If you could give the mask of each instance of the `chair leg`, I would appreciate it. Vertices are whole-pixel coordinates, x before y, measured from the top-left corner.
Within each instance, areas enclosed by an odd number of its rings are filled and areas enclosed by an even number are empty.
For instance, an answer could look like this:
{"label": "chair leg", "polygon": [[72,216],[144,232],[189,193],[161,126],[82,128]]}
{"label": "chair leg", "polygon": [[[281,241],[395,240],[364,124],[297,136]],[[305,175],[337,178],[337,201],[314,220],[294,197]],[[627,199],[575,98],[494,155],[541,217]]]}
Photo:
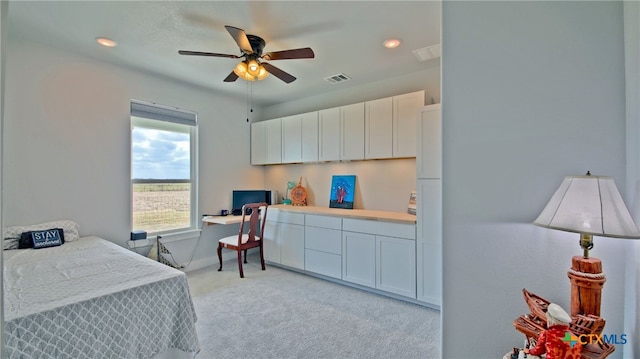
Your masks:
{"label": "chair leg", "polygon": [[242,262],[242,251],[240,250],[237,251],[238,262],[240,277],[243,278],[244,278]]}
{"label": "chair leg", "polygon": [[222,248],[222,245],[219,243],[217,250],[218,257],[219,261],[219,267],[218,271],[221,271],[222,269],[222,256],[221,252]]}
{"label": "chair leg", "polygon": [[262,269],[263,270],[265,270],[265,264],[263,251],[263,247],[262,243],[260,243],[259,250],[260,258]]}
{"label": "chair leg", "polygon": [[248,263],[247,260],[247,251],[245,248],[244,253],[244,262],[245,264]]}

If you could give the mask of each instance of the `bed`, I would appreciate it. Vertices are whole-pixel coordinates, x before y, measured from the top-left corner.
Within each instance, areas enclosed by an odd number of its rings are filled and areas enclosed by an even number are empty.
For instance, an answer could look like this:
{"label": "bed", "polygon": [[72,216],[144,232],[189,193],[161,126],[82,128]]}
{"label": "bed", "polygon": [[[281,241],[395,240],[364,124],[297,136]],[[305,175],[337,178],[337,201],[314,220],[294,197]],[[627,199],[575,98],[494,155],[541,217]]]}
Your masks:
{"label": "bed", "polygon": [[4,250],[4,308],[6,351],[8,358],[150,358],[167,351],[178,350],[189,353],[192,358],[200,350],[195,325],[196,317],[185,274],[98,237],[90,236],[67,242],[60,246],[38,249]]}

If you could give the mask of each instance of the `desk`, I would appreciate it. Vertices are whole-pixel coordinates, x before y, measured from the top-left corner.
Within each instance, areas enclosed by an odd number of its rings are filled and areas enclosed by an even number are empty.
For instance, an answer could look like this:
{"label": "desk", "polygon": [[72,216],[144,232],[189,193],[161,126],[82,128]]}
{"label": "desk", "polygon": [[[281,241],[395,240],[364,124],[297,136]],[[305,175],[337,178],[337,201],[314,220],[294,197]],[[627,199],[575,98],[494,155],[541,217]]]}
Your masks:
{"label": "desk", "polygon": [[202,218],[202,221],[208,225],[218,224],[222,224],[224,225],[229,224],[233,224],[242,222],[242,215],[235,216],[231,215],[226,215],[228,216],[206,216]]}

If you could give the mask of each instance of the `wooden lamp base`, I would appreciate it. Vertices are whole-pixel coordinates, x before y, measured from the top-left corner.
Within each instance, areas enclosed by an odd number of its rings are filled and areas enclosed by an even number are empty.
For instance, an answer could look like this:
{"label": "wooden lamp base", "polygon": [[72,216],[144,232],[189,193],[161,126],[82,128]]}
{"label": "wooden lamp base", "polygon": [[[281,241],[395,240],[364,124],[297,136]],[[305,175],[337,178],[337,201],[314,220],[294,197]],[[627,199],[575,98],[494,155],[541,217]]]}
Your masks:
{"label": "wooden lamp base", "polygon": [[571,316],[575,316],[579,314],[600,316],[601,294],[603,286],[606,281],[605,275],[602,271],[602,262],[597,258],[585,258],[582,256],[572,256],[572,266],[567,273],[571,283]]}

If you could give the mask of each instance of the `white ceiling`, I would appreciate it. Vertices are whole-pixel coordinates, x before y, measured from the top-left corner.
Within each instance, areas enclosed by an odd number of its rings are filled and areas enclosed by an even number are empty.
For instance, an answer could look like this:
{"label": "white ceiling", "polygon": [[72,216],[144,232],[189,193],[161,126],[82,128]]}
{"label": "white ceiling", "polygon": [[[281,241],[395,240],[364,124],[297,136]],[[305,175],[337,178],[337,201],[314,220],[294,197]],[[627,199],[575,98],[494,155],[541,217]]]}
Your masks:
{"label": "white ceiling", "polygon": [[[270,63],[298,78],[287,85],[274,76],[252,84],[251,92],[255,102],[266,105],[280,103],[329,91],[410,73],[439,65],[439,59],[420,62],[411,51],[440,44],[440,1],[156,1],[13,1],[9,2],[8,21],[9,45],[22,37],[37,40],[68,51],[182,81],[218,92],[246,96],[248,89],[247,82],[239,79],[232,83],[222,82],[239,60],[227,58],[184,56],[178,54],[178,49],[239,55],[241,51],[223,26],[231,25],[263,38],[267,43],[264,52],[310,47],[315,51],[315,59],[278,60]],[[353,80],[332,85],[323,78],[343,72]],[[94,39],[101,36],[112,38],[119,44],[114,48],[103,48]],[[402,39],[402,44],[397,49],[387,49],[382,46],[384,40],[392,37]]]}

